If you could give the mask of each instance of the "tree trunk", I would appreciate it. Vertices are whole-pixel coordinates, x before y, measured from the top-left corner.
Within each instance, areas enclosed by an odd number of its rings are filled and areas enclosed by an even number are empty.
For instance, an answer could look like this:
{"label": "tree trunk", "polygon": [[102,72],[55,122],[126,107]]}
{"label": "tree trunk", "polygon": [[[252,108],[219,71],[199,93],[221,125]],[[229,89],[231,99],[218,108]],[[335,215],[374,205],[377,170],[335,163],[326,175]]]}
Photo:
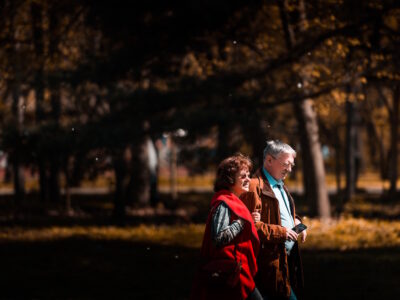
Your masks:
{"label": "tree trunk", "polygon": [[121,221],[125,219],[125,202],[123,196],[123,183],[122,185],[123,178],[123,174],[119,168],[115,167],[114,169],[115,173],[116,183],[115,192],[114,205],[113,216],[116,220]]}
{"label": "tree trunk", "polygon": [[237,152],[241,148],[242,142],[241,136],[242,134],[241,129],[238,123],[232,122],[232,116],[225,115],[225,118],[221,119],[218,125],[218,135],[217,156],[217,160],[220,161],[231,155],[231,154]]}
{"label": "tree trunk", "polygon": [[337,194],[340,198],[341,194],[341,148],[341,144],[339,134],[337,131],[334,134],[336,148],[335,146],[335,168],[336,186]]}
{"label": "tree trunk", "polygon": [[150,177],[150,171],[148,161],[149,161],[148,146],[147,148],[148,136],[138,141],[134,141],[131,152],[133,153],[132,158],[130,173],[129,194],[131,198],[131,203],[134,202],[138,203],[141,206],[145,206],[150,205],[151,192]]}
{"label": "tree trunk", "polygon": [[[14,117],[16,129],[16,134],[19,136],[16,140],[12,161],[14,178],[14,196],[16,205],[19,205],[25,196],[25,181],[23,169],[21,162],[21,155],[22,146],[20,142],[23,130],[25,105],[21,93],[21,84],[22,76],[20,52],[21,43],[16,42],[14,46],[14,50],[11,55],[14,74],[14,79],[12,85],[12,112]],[[15,40],[19,40],[16,28],[14,28],[15,19],[12,22],[11,34],[14,36]]]}
{"label": "tree trunk", "polygon": [[15,81],[13,92],[13,113],[17,120],[16,127],[17,128],[16,133],[18,136],[15,143],[14,147],[14,151],[12,156],[12,160],[14,179],[14,192],[15,202],[18,206],[25,197],[25,181],[24,170],[23,166],[21,162],[22,154],[22,146],[20,142],[22,136],[24,115],[23,106],[23,99],[20,95],[19,84]]}
{"label": "tree trunk", "polygon": [[[299,124],[301,135],[301,139],[303,163],[303,172],[305,193],[310,203],[313,203],[313,207],[316,207],[318,214],[322,219],[326,219],[330,218],[330,206],[325,176],[325,171],[318,131],[318,126],[316,114],[313,108],[313,104],[311,99],[307,99],[299,103],[295,103],[294,107]],[[288,51],[291,51],[296,42],[295,35],[289,20],[287,10],[287,5],[286,1],[279,1],[282,25],[284,33]],[[306,18],[304,2],[300,0],[299,4],[300,24],[300,31],[304,33]],[[302,74],[303,87],[307,80],[307,74]]]}
{"label": "tree trunk", "polygon": [[78,151],[80,150],[78,149],[74,156],[73,165],[72,164],[71,186],[78,186],[81,181],[82,181],[84,172],[84,158],[87,154],[82,151]]}
{"label": "tree trunk", "polygon": [[[52,202],[56,203],[60,203],[61,199],[60,186],[60,162],[62,155],[58,151],[54,151],[51,156],[50,163],[50,174],[49,181],[50,197]],[[50,86],[52,90],[51,93],[52,121],[54,122],[55,126],[53,134],[59,134],[60,106],[60,97],[59,86],[58,82]],[[54,145],[58,148],[62,145]],[[55,143],[59,143],[59,139],[54,139],[58,142]]]}
{"label": "tree trunk", "polygon": [[[250,145],[252,145],[252,150],[253,154],[252,156],[253,166],[253,171],[261,167],[263,163],[263,150],[265,146],[265,140],[259,137],[265,137],[270,136],[267,122],[263,120],[270,119],[265,110],[260,110],[255,113],[255,119],[250,120],[247,122],[243,122],[242,126],[243,130],[246,134],[244,136]],[[292,170],[295,171],[296,169]]]}
{"label": "tree trunk", "polygon": [[67,213],[69,213],[73,211],[72,206],[71,196],[70,191],[70,180],[69,175],[67,170],[65,173],[65,181],[66,179],[65,186],[65,209]]}
{"label": "tree trunk", "polygon": [[296,103],[295,106],[296,113],[299,123],[301,142],[303,153],[303,175],[306,180],[305,193],[308,198],[313,205],[318,214],[321,218],[326,219],[330,217],[330,206],[325,178],[325,171],[319,138],[318,130],[318,126],[316,118],[316,114],[312,106],[312,100],[308,99],[300,103]]}
{"label": "tree trunk", "polygon": [[49,189],[50,198],[53,203],[60,203],[61,199],[60,184],[60,165],[58,159],[58,157],[55,157],[50,163],[50,167],[49,186],[50,191]]}
{"label": "tree trunk", "polygon": [[176,200],[177,198],[177,152],[175,143],[171,137],[170,160],[170,191],[172,200]]}
{"label": "tree trunk", "polygon": [[[371,118],[368,117],[364,119],[367,129],[371,161],[374,161],[374,166],[378,167],[381,179],[383,180],[385,177],[385,170],[387,170],[387,159],[385,153],[386,153],[383,141],[383,136],[384,135],[380,136],[378,128],[374,122]],[[369,113],[373,113],[370,110]]]}
{"label": "tree trunk", "polygon": [[62,170],[64,174],[65,178],[64,193],[65,191],[65,210],[67,214],[72,214],[73,212],[71,195],[70,191],[72,180],[71,176],[73,169],[73,158],[74,157],[70,156],[63,161],[62,166]]}
{"label": "tree trunk", "polygon": [[[35,109],[36,121],[37,125],[40,125],[44,118],[43,113],[44,90],[45,86],[44,65],[45,58],[44,47],[43,20],[43,7],[39,4],[33,1],[31,4],[32,28],[32,33],[35,51],[35,74],[34,78],[35,94],[36,105]],[[40,198],[42,202],[46,202],[49,200],[48,185],[47,180],[48,182],[45,160],[41,151],[38,151],[37,156],[38,160],[39,178],[39,182]]]}
{"label": "tree trunk", "polygon": [[141,141],[136,141],[132,144],[135,146],[128,146],[123,152],[118,154],[113,157],[116,180],[114,215],[115,218],[122,222],[125,217],[125,209],[126,205],[136,203],[142,206],[151,204],[151,197],[157,197],[151,193],[155,192],[151,185],[152,183],[151,172],[149,164],[149,154],[148,143],[150,142],[148,136]]}
{"label": "tree trunk", "polygon": [[355,178],[356,176],[355,171],[356,165],[355,167],[356,137],[356,128],[354,123],[355,121],[355,112],[354,103],[348,100],[346,102],[346,116],[347,120],[346,127],[346,153],[345,157],[346,161],[346,185],[345,202],[349,201],[353,196],[355,192],[356,187],[355,186]]}
{"label": "tree trunk", "polygon": [[[52,202],[56,203],[60,203],[61,199],[60,186],[60,162],[62,155],[58,151],[54,151],[51,155],[50,161],[49,194]],[[59,127],[61,111],[61,107],[60,90],[61,86],[59,78],[50,78],[48,81],[49,89],[51,94],[50,98],[51,104],[51,120],[54,124],[53,134],[59,134]],[[51,10],[56,9],[52,5],[48,13],[49,13],[49,54],[51,61],[54,59],[57,49],[58,44],[57,39],[57,23],[56,14]],[[54,145],[59,149],[61,149],[60,145]],[[55,139],[58,143],[59,143],[59,139]]]}
{"label": "tree trunk", "polygon": [[398,132],[399,122],[400,86],[398,85],[394,88],[393,97],[393,108],[390,120],[391,120],[390,124],[391,130],[390,153],[391,153],[390,158],[391,163],[390,164],[390,172],[389,176],[390,178],[390,182],[389,195],[395,195],[397,188],[398,166],[398,146],[399,136]]}
{"label": "tree trunk", "polygon": [[151,138],[147,138],[147,145],[146,149],[148,158],[148,166],[150,174],[149,173],[150,179],[149,177],[150,193],[150,204],[154,207],[156,206],[159,201],[158,192],[158,181],[159,165],[159,161],[158,152]]}
{"label": "tree trunk", "polygon": [[126,199],[127,180],[126,177],[127,169],[124,161],[121,156],[117,155],[113,157],[115,177],[116,183],[115,189],[114,208],[113,215],[115,219],[119,222],[124,223],[126,215],[125,213]]}
{"label": "tree trunk", "polygon": [[15,204],[18,208],[19,205],[23,200],[25,196],[25,182],[24,169],[20,161],[20,155],[16,153],[15,152],[15,156],[13,159],[12,166],[13,164],[14,178],[13,182],[14,184],[14,194]]}
{"label": "tree trunk", "polygon": [[43,119],[43,110],[44,90],[45,86],[44,69],[45,55],[44,50],[43,23],[43,19],[42,15],[43,11],[42,6],[35,2],[32,2],[31,5],[32,27],[32,33],[34,45],[35,55],[35,63],[34,68],[35,72],[34,77],[34,84],[36,91],[35,95],[36,105],[35,110],[36,118],[36,122],[40,124]]}

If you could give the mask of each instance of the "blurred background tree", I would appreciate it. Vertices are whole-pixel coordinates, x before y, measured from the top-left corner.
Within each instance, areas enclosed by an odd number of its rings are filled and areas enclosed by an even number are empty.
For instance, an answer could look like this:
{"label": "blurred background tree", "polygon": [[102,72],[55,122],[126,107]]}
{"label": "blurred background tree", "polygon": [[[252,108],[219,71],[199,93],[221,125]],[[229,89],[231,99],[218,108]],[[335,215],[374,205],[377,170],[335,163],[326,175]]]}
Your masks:
{"label": "blurred background tree", "polygon": [[[193,174],[209,171],[223,158],[240,150],[253,158],[256,166],[260,166],[262,151],[266,138],[279,138],[295,146],[298,152],[304,191],[310,213],[328,219],[332,214],[325,177],[327,172],[335,174],[337,190],[340,200],[334,206],[337,212],[355,195],[360,172],[369,168],[390,180],[389,194],[395,195],[398,174],[399,80],[399,2],[392,0],[347,1],[343,2],[290,0],[272,1],[203,1],[169,2],[154,0],[131,4],[121,1],[90,1],[5,0],[0,2],[0,47],[1,148],[7,155],[12,167],[15,209],[19,207],[26,194],[25,170],[29,169],[38,176],[39,199],[46,206],[57,206],[71,211],[70,188],[79,185],[85,177],[94,178],[109,171],[113,174],[114,214],[116,220],[123,221],[127,206],[157,205],[157,165],[148,161],[154,156],[155,143],[165,135],[180,149],[179,158],[172,152],[172,169],[175,161],[184,165]],[[341,184],[342,172],[346,178],[345,188]]]}

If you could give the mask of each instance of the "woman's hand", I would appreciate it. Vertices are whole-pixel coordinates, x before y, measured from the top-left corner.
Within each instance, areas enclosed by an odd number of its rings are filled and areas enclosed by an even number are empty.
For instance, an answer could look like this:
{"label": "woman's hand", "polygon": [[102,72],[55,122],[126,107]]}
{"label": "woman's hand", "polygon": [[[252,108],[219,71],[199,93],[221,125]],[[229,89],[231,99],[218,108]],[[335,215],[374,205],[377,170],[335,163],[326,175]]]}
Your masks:
{"label": "woman's hand", "polygon": [[254,221],[254,223],[256,223],[260,221],[261,217],[260,213],[258,212],[254,212],[251,214]]}

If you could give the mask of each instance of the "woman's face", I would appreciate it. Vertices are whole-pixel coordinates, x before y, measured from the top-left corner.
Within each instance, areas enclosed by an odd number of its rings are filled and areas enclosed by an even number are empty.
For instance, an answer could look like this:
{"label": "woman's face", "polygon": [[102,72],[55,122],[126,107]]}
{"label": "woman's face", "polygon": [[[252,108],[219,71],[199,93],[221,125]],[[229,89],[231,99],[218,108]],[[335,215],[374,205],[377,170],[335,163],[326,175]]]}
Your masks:
{"label": "woman's face", "polygon": [[235,195],[239,196],[244,192],[250,191],[249,190],[250,178],[250,176],[249,170],[246,168],[243,169],[242,169],[236,174],[235,178],[235,182],[233,186],[232,187],[232,191]]}

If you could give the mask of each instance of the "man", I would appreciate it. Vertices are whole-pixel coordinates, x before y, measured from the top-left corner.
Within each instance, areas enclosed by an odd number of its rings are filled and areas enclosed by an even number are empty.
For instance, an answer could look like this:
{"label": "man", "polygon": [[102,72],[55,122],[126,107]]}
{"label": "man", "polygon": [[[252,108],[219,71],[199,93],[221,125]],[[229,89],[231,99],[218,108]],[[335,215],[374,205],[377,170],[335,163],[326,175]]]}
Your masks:
{"label": "man", "polygon": [[[242,194],[241,198],[252,214],[262,247],[258,256],[258,273],[256,277],[256,284],[265,299],[295,299],[303,285],[303,278],[301,260],[297,240],[299,236],[292,228],[296,225],[301,223],[301,219],[295,214],[295,205],[292,197],[284,185],[283,181],[293,168],[296,154],[292,147],[278,140],[269,140],[264,150],[263,167],[256,172],[251,180],[249,192]],[[305,230],[300,235],[303,243],[306,238]]]}

